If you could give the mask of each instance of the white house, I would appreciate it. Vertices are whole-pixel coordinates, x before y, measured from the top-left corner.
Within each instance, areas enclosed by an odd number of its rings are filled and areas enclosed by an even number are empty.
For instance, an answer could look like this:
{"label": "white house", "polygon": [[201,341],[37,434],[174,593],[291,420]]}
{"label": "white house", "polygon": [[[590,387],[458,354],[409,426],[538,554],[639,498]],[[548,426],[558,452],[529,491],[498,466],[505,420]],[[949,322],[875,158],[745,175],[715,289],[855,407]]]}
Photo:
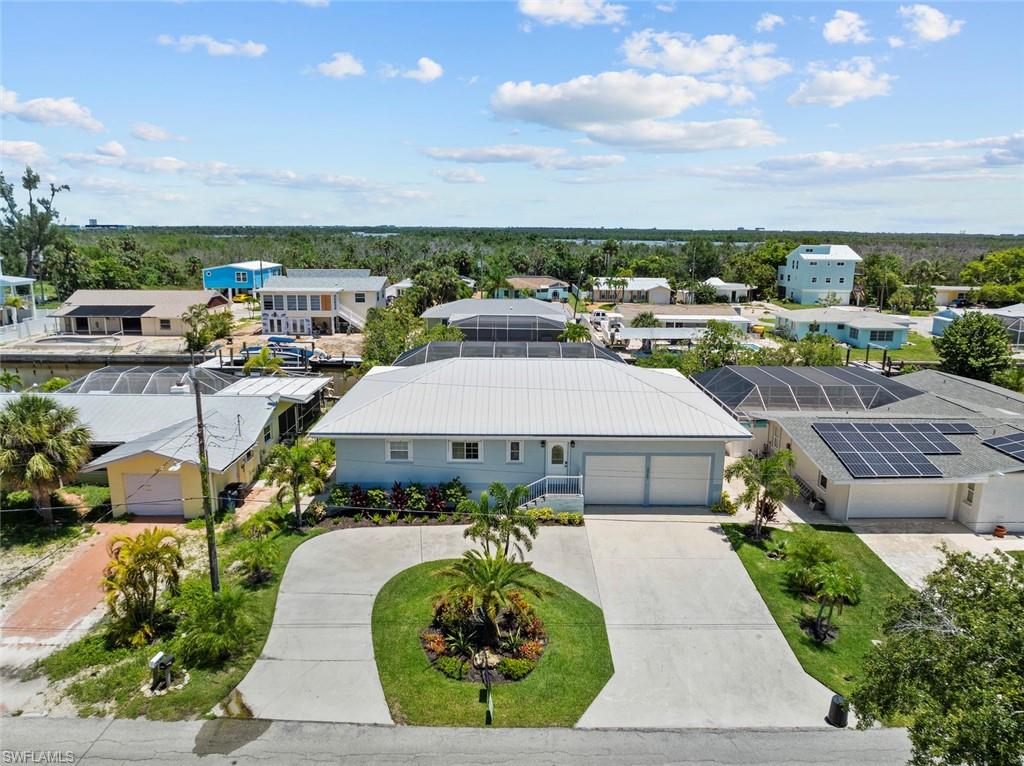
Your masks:
{"label": "white house", "polygon": [[671,302],[672,292],[667,279],[662,278],[606,277],[595,278],[590,294],[591,300],[597,302],[613,302],[667,304]]}
{"label": "white house", "polygon": [[36,318],[36,311],[33,291],[35,279],[3,274],[2,259],[0,257],[0,325],[16,324]]}
{"label": "white house", "polygon": [[385,290],[389,280],[383,276],[372,276],[366,269],[291,269],[287,276],[272,276],[259,292],[262,306],[263,333],[286,333],[308,335],[316,332],[325,335],[363,329],[369,309],[385,305]]}
{"label": "white house", "polygon": [[778,267],[777,296],[801,304],[813,304],[825,300],[848,306],[854,282],[855,264],[863,259],[847,245],[821,244],[817,245],[801,245],[789,253],[785,264]]}
{"label": "white house", "polygon": [[[710,277],[703,282],[714,288],[718,299],[724,302],[731,303],[748,302],[757,287],[748,284],[724,281],[718,277]],[[678,303],[688,303],[692,301],[692,291],[685,289],[677,290],[676,299]]]}

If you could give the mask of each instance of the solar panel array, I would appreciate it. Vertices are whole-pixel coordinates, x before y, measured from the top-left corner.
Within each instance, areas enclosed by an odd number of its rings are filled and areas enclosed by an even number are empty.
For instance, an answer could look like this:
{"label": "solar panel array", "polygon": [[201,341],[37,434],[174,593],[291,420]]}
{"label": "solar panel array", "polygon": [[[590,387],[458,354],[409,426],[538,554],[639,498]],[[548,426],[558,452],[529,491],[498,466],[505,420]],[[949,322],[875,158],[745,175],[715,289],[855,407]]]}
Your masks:
{"label": "solar panel array", "polygon": [[942,471],[925,455],[936,454],[960,454],[960,449],[943,434],[962,434],[977,433],[969,423],[877,423],[819,422],[811,424],[813,428],[855,478],[915,478],[942,477]]}
{"label": "solar panel array", "polygon": [[983,440],[982,444],[1001,452],[1019,461],[1024,462],[1024,433],[1016,433]]}

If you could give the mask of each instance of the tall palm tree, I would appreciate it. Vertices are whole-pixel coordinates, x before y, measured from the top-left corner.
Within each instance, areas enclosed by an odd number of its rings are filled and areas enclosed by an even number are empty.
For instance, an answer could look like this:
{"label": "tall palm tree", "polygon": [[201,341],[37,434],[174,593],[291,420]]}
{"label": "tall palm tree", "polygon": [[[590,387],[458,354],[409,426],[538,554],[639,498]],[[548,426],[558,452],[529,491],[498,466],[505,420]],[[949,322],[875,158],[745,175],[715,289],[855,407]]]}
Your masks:
{"label": "tall palm tree", "polygon": [[494,297],[497,292],[504,289],[510,290],[511,286],[508,281],[509,270],[506,264],[498,260],[490,259],[484,263],[484,269],[479,282],[479,287],[484,297]]}
{"label": "tall palm tree", "polygon": [[22,386],[22,381],[19,375],[10,370],[0,371],[0,387],[9,392],[13,392],[14,391]]}
{"label": "tall palm tree", "polygon": [[857,602],[861,591],[861,581],[858,575],[842,561],[821,562],[811,570],[814,580],[815,594],[819,607],[815,622],[815,635],[819,641],[824,641],[828,636],[832,623],[833,614],[837,609],[841,615],[844,604]]}
{"label": "tall palm tree", "polygon": [[661,325],[652,311],[644,311],[635,316],[630,323],[630,327],[641,328],[653,328]]}
{"label": "tall palm tree", "polygon": [[90,457],[91,430],[79,422],[75,408],[60,405],[50,398],[33,394],[23,394],[7,402],[0,412],[0,472],[12,486],[30,491],[37,511],[48,525],[54,523],[50,497],[62,482],[73,478]]}
{"label": "tall palm tree", "polygon": [[133,645],[142,645],[154,638],[161,595],[166,591],[176,594],[184,561],[180,549],[180,542],[174,531],[154,527],[144,530],[137,535],[115,535],[107,547],[111,558],[104,571],[103,585],[106,602],[114,619],[115,632],[122,640]]}
{"label": "tall palm tree", "polygon": [[566,324],[565,328],[559,336],[559,340],[570,342],[587,342],[591,340],[590,332],[584,325],[573,322]]}
{"label": "tall palm tree", "polygon": [[525,559],[525,552],[531,550],[539,529],[537,520],[525,512],[522,506],[527,502],[528,490],[524,485],[518,485],[511,488],[499,482],[493,482],[488,489],[495,503],[493,511],[494,519],[494,527],[499,546],[499,552],[507,559],[513,548],[521,559]]}
{"label": "tall palm tree", "polygon": [[263,375],[277,375],[282,373],[283,360],[279,357],[275,356],[271,350],[267,347],[263,347],[257,354],[249,356],[243,366],[243,372],[247,374],[253,371],[258,371]]}
{"label": "tall palm tree", "polygon": [[495,515],[490,503],[490,497],[488,491],[481,491],[479,500],[464,499],[456,507],[457,513],[470,516],[470,523],[464,531],[464,537],[474,540],[481,546],[485,555],[490,556],[493,548],[498,548],[498,541],[494,523]]}
{"label": "tall palm tree", "polygon": [[795,460],[793,453],[787,450],[781,450],[765,457],[759,457],[752,455],[743,456],[726,468],[724,475],[727,480],[738,478],[744,483],[744,489],[738,497],[739,505],[754,508],[754,536],[759,539],[762,535],[764,522],[774,517],[779,505],[785,497],[797,493],[800,489],[792,476]]}
{"label": "tall palm tree", "polygon": [[492,640],[498,637],[498,622],[501,612],[512,605],[511,595],[513,591],[525,592],[542,599],[548,592],[536,583],[531,576],[535,571],[530,563],[513,561],[499,555],[492,556],[471,550],[463,554],[462,558],[437,572],[438,575],[448,577],[452,580],[448,593],[456,597],[469,597],[484,620],[487,636]]}
{"label": "tall palm tree", "polygon": [[278,486],[277,501],[282,503],[287,492],[291,490],[297,525],[302,523],[301,498],[303,493],[316,493],[322,491],[330,474],[331,466],[323,451],[317,448],[312,440],[303,438],[290,446],[278,445],[271,451],[267,465],[267,472],[272,483]]}

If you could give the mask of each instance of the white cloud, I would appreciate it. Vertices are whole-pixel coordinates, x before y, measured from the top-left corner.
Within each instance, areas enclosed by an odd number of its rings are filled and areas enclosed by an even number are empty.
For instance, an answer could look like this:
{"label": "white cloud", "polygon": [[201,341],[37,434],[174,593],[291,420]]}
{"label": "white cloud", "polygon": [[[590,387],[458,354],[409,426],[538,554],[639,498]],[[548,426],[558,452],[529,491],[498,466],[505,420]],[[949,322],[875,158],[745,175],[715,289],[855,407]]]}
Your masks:
{"label": "white cloud", "polygon": [[764,12],[755,25],[755,30],[760,33],[769,32],[779,26],[785,26],[784,18],[774,13]]}
{"label": "white cloud", "polygon": [[[711,148],[741,147],[774,143],[778,138],[756,120],[726,120],[716,123],[682,123],[662,122],[689,108],[717,98],[734,103],[748,99],[751,92],[740,86],[704,81],[685,75],[642,74],[629,70],[577,77],[564,83],[505,82],[492,94],[491,107],[499,117],[536,123],[558,129],[578,131],[594,141],[619,146],[630,146],[647,151],[699,151]],[[720,137],[712,136],[715,126],[722,128]]]}
{"label": "white cloud", "polygon": [[177,173],[189,167],[189,163],[177,158],[169,156],[157,157],[138,157],[120,156],[107,154],[70,153],[63,155],[62,160],[73,167],[97,166],[117,168],[131,172],[146,174],[151,173]]}
{"label": "white cloud", "polygon": [[419,57],[417,64],[417,68],[412,70],[402,71],[392,66],[388,65],[384,67],[383,73],[385,77],[392,78],[400,76],[406,78],[413,79],[424,83],[431,82],[441,77],[444,71],[443,67],[437,62],[427,57]]}
{"label": "white cloud", "polygon": [[909,6],[901,6],[899,10],[900,15],[905,19],[905,26],[920,42],[937,42],[959,34],[965,24],[964,20],[955,20],[933,7],[923,4],[916,4]]}
{"label": "white cloud", "polygon": [[267,45],[250,40],[245,42],[232,39],[221,41],[207,34],[174,36],[163,34],[158,37],[157,41],[160,45],[173,47],[180,52],[190,52],[197,47],[205,49],[208,55],[218,57],[226,56],[259,57],[265,54],[268,49]]}
{"label": "white cloud", "polygon": [[905,44],[904,39],[898,36],[890,36],[886,39],[888,43],[891,48],[902,48]]}
{"label": "white cloud", "polygon": [[317,70],[321,75],[338,79],[342,79],[349,76],[360,76],[365,74],[365,69],[362,63],[354,56],[350,53],[346,52],[335,52],[330,60],[317,65]]}
{"label": "white cloud", "polygon": [[698,39],[685,33],[656,32],[649,28],[629,36],[621,47],[626,60],[630,65],[688,75],[706,74],[716,79],[763,82],[773,79],[790,71],[791,67],[785,60],[769,56],[775,49],[775,45],[767,43],[745,44],[733,35],[717,34]]}
{"label": "white cloud", "polygon": [[837,10],[833,18],[823,26],[823,35],[826,41],[833,44],[850,42],[860,44],[869,42],[873,38],[869,36],[866,23],[858,13],[845,10]]}
{"label": "white cloud", "polygon": [[306,6],[318,8],[322,7],[326,7],[330,5],[330,0],[293,0],[293,1]]}
{"label": "white cloud", "polygon": [[856,101],[889,94],[894,76],[876,71],[874,64],[869,57],[855,57],[849,61],[841,62],[838,69],[830,70],[822,68],[818,65],[811,65],[812,79],[801,84],[798,89],[789,99],[789,104],[822,104],[835,108]]}
{"label": "white cloud", "polygon": [[23,121],[37,123],[49,126],[68,126],[80,128],[92,132],[99,132],[105,129],[102,123],[93,117],[89,109],[79,104],[71,97],[54,98],[48,97],[41,97],[22,102],[15,91],[0,87],[0,114],[13,116]]}
{"label": "white cloud", "polygon": [[984,137],[975,139],[951,139],[936,141],[897,144],[885,148],[890,150],[911,151],[929,151],[940,150],[944,151],[970,149],[989,149],[982,156],[985,164],[991,166],[1013,165],[1024,164],[1024,131],[1019,131],[1014,134]]}
{"label": "white cloud", "polygon": [[131,135],[136,139],[149,142],[178,141],[182,141],[187,140],[183,137],[174,135],[165,128],[148,122],[139,122],[134,125],[131,131]]}
{"label": "white cloud", "polygon": [[519,0],[518,8],[521,13],[544,25],[567,24],[575,27],[598,24],[611,25],[626,22],[626,5],[610,3],[605,0]]}
{"label": "white cloud", "polygon": [[656,3],[655,8],[658,12],[669,14],[674,13],[676,9],[675,2],[671,2],[667,3]]}
{"label": "white cloud", "polygon": [[422,151],[426,156],[439,160],[460,163],[518,163],[529,164],[539,169],[574,170],[608,167],[620,164],[626,160],[622,155],[587,155],[577,156],[569,155],[564,148],[522,144],[500,144],[480,147],[427,147]]}
{"label": "white cloud", "polygon": [[442,179],[445,183],[458,184],[482,184],[486,182],[486,178],[473,168],[459,168],[446,171],[437,170],[433,171],[433,175]]}
{"label": "white cloud", "polygon": [[22,165],[37,165],[47,161],[47,153],[41,145],[33,141],[11,140],[0,140],[0,157]]}
{"label": "white cloud", "polygon": [[125,147],[114,139],[97,147],[95,151],[99,154],[112,157],[124,157],[127,153]]}

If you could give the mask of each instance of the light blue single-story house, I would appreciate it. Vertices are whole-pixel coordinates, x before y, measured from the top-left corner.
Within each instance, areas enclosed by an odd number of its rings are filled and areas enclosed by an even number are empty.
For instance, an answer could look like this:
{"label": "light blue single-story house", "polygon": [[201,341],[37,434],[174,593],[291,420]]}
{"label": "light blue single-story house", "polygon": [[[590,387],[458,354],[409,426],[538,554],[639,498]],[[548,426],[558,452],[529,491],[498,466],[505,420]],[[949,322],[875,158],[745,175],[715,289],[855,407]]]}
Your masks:
{"label": "light blue single-story house", "polygon": [[811,333],[825,334],[854,348],[873,348],[898,349],[908,340],[909,326],[908,319],[871,311],[857,311],[835,308],[823,308],[786,311],[777,312],[776,333],[792,340],[798,340]]}
{"label": "light blue single-story house", "polygon": [[543,301],[567,301],[570,290],[569,283],[550,276],[514,275],[507,278],[508,287],[498,288],[491,297],[500,299],[521,298],[533,298]]}
{"label": "light blue single-story house", "polygon": [[240,293],[249,293],[262,288],[270,277],[283,275],[283,265],[267,261],[253,260],[208,267],[203,270],[203,285],[205,289],[214,289],[220,291],[230,299]]}
{"label": "light blue single-story house", "polygon": [[932,318],[932,335],[941,337],[948,327],[969,311],[993,315],[1006,327],[1010,344],[1016,349],[1024,346],[1024,302],[1007,306],[995,308],[982,308],[964,309],[947,307],[936,312]]}
{"label": "light blue single-story house", "polygon": [[438,484],[458,477],[476,497],[493,482],[527,486],[532,502],[566,510],[580,510],[586,505],[669,506],[707,506],[719,499],[722,489],[725,447],[728,441],[751,438],[749,432],[676,370],[639,368],[605,358],[479,358],[457,357],[410,366],[373,368],[310,430],[311,436],[335,440],[338,483],[387,488],[397,481]]}

